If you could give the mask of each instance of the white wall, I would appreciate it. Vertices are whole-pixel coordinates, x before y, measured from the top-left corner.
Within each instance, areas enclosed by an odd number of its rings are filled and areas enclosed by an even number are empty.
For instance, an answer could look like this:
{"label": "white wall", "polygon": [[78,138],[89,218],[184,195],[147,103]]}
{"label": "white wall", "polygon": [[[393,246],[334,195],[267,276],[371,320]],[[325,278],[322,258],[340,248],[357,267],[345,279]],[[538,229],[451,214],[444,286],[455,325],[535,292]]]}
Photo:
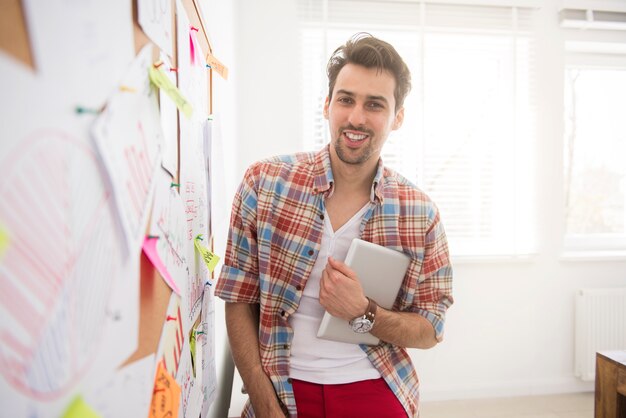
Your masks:
{"label": "white wall", "polygon": [[[558,0],[543,1],[542,18],[549,26],[543,35],[538,59],[541,67],[540,86],[540,120],[541,130],[537,185],[540,252],[526,260],[455,261],[454,297],[456,301],[448,313],[445,342],[428,351],[413,350],[411,354],[420,376],[423,400],[538,394],[593,390],[593,385],[574,378],[574,296],[577,288],[626,287],[626,260],[566,260],[561,258],[561,239],[563,227],[560,217],[562,192],[561,181],[561,146],[563,34],[555,25]],[[235,174],[237,181],[248,164],[263,157],[301,150],[300,91],[295,2],[276,0],[237,0],[234,23],[235,57],[232,67],[236,72],[236,118],[237,152]],[[231,415],[237,414],[245,399],[240,393],[240,382],[235,381]]]}

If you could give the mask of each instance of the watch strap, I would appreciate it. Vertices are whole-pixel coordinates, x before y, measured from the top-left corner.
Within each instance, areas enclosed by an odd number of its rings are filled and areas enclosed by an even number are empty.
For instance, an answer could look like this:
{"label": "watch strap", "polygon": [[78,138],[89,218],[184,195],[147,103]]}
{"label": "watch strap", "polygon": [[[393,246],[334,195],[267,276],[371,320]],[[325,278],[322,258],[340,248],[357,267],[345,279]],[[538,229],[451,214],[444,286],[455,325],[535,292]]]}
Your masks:
{"label": "watch strap", "polygon": [[366,312],[363,316],[373,324],[375,320],[377,309],[377,303],[372,299],[368,297],[367,296],[368,302],[368,307]]}

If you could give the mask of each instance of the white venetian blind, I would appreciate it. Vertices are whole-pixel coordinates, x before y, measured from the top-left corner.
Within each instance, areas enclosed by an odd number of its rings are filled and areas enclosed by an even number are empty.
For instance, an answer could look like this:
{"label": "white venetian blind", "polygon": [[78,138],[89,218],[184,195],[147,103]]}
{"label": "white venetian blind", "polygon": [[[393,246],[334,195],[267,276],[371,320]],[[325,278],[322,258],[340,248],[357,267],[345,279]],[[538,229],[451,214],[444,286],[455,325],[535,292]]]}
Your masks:
{"label": "white venetian blind", "polygon": [[316,150],[329,142],[327,125],[322,115],[323,103],[328,91],[325,67],[331,52],[356,32],[365,31],[391,43],[404,58],[412,72],[413,88],[405,103],[405,121],[403,127],[390,136],[383,153],[385,163],[409,178],[429,194],[440,208],[453,253],[457,255],[511,255],[528,253],[531,249],[530,227],[532,170],[529,158],[535,138],[533,9],[476,5],[458,5],[412,1],[300,0],[302,53],[303,119],[305,147]]}

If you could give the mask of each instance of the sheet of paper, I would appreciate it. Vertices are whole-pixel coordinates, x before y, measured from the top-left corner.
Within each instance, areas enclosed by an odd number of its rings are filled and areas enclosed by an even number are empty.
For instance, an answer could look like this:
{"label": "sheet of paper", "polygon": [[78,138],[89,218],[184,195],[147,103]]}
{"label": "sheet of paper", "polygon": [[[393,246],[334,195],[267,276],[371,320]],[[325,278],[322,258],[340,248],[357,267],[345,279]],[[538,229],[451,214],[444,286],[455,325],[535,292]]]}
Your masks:
{"label": "sheet of paper", "polygon": [[[159,98],[160,116],[164,139],[163,144],[163,157],[162,166],[174,177],[178,175],[178,115],[176,105],[168,95],[167,91],[159,88]],[[160,60],[165,68],[171,68],[171,62],[165,54],[161,51],[160,56]],[[172,85],[175,86],[176,80],[176,76],[175,72],[169,71],[167,75]]]}
{"label": "sheet of paper", "polygon": [[172,51],[173,45],[172,20],[172,3],[168,0],[140,0],[137,2],[138,14],[138,21],[144,32],[161,50],[171,57],[173,55]]}
{"label": "sheet of paper", "polygon": [[180,194],[184,204],[187,217],[187,238],[189,245],[186,257],[190,272],[187,285],[187,295],[183,298],[182,307],[186,329],[199,318],[204,284],[209,276],[209,272],[200,255],[195,249],[194,240],[197,235],[208,235],[208,200],[206,192],[206,170],[203,145],[203,123],[207,116],[208,100],[207,102],[208,83],[206,66],[201,56],[199,47],[194,46],[194,56],[191,47],[197,32],[191,28],[184,8],[181,2],[177,0],[177,33],[179,89],[194,106],[194,112],[191,118],[179,117],[180,138],[182,138],[179,149],[181,165],[180,174]]}
{"label": "sheet of paper", "polygon": [[214,295],[211,287],[207,284],[204,291],[201,319],[203,333],[196,341],[201,344],[202,354],[202,360],[201,364],[202,374],[202,385],[201,389],[202,395],[202,406],[201,417],[206,418],[211,404],[216,400],[217,394],[217,386],[216,363],[215,357],[216,353],[215,340],[215,310]]}
{"label": "sheet of paper", "polygon": [[78,2],[73,0],[24,0],[24,5],[30,40],[34,54],[34,60],[37,71],[47,84],[55,84],[63,86],[63,96],[74,104],[96,109],[100,108],[115,89],[134,56],[132,5],[131,0],[82,0]]}
{"label": "sheet of paper", "polygon": [[[181,402],[179,408],[179,417],[195,418],[200,416],[202,407],[202,378],[201,374],[202,370],[198,367],[194,376],[190,343],[188,338],[183,348],[179,372],[176,379],[181,389]],[[197,361],[201,363],[202,359],[202,351],[197,343],[196,344],[195,356],[192,357]],[[193,336],[190,338],[198,338]]]}
{"label": "sheet of paper", "polygon": [[179,409],[181,393],[181,389],[176,381],[163,365],[160,361],[154,381],[153,394],[150,409],[149,418],[177,418]]}
{"label": "sheet of paper", "polygon": [[181,313],[181,297],[173,293],[170,298],[169,304],[167,310],[157,352],[157,361],[163,364],[166,369],[172,376],[176,376],[178,372],[181,356],[182,349],[185,341],[185,338],[190,328],[183,328],[183,317]]}
{"label": "sheet of paper", "polygon": [[177,0],[176,4],[177,18],[177,44],[178,88],[182,94],[193,107],[193,113],[192,118],[200,122],[204,121],[208,116],[208,99],[209,95],[208,72],[197,38],[197,31],[192,28],[186,13],[185,9],[180,0]]}
{"label": "sheet of paper", "polygon": [[206,183],[207,211],[209,218],[207,228],[207,235],[211,240],[213,237],[213,232],[212,227],[213,223],[212,214],[213,209],[212,204],[212,175],[213,165],[211,161],[212,156],[213,140],[212,138],[213,134],[213,118],[211,117],[203,122],[202,130],[203,132],[203,159],[205,163]]}
{"label": "sheet of paper", "polygon": [[101,158],[112,185],[117,211],[126,239],[129,254],[136,254],[141,247],[154,189],[154,176],[161,162],[160,150],[163,138],[158,111],[157,96],[148,79],[148,71],[152,66],[152,46],[147,44],[138,55],[122,81],[123,84],[135,91],[120,91],[111,97],[106,108],[98,118],[93,127],[92,132]]}
{"label": "sheet of paper", "polygon": [[186,238],[186,218],[184,206],[180,195],[178,191],[179,187],[164,170],[158,170],[156,178],[156,189],[151,218],[150,235],[159,237],[156,246],[157,253],[170,275],[173,281],[180,290],[180,295],[185,295],[189,268],[186,260],[188,240]]}
{"label": "sheet of paper", "polygon": [[204,263],[202,254],[196,248],[195,239],[198,235],[207,236],[208,226],[208,215],[206,189],[206,178],[204,164],[202,157],[200,124],[193,122],[184,125],[185,129],[180,136],[187,139],[181,149],[181,161],[186,161],[181,166],[181,196],[184,203],[187,222],[185,230],[188,247],[186,258],[188,262],[189,272],[187,284],[187,293],[183,298],[182,305],[185,325],[186,329],[199,318],[201,310],[201,305],[204,286],[210,275],[207,265]]}
{"label": "sheet of paper", "polygon": [[89,135],[89,128],[95,117],[89,114],[76,114],[73,102],[60,87],[34,75],[0,54],[0,92],[0,109],[3,119],[0,129],[0,163],[4,170],[0,182],[0,222],[10,238],[0,263],[0,352],[0,403],[6,416],[59,417],[84,383],[90,378],[115,368],[136,349],[138,326],[138,257],[128,258],[123,250],[124,237],[117,223],[110,189],[102,173],[97,154]]}
{"label": "sheet of paper", "polygon": [[103,418],[136,417],[147,417],[149,413],[156,370],[155,355],[152,354],[127,365],[96,381],[89,388],[85,393],[84,397],[93,408]]}

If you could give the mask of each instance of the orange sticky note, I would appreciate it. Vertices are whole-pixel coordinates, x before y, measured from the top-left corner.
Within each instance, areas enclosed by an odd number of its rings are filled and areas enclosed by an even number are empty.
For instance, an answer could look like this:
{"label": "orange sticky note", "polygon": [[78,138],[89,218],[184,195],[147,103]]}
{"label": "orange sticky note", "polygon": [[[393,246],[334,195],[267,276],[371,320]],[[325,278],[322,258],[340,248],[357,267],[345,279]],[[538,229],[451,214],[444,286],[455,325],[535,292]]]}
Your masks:
{"label": "orange sticky note", "polygon": [[159,362],[155,380],[149,418],[177,418],[178,414],[181,391],[180,387],[172,376],[165,368],[162,362]]}

